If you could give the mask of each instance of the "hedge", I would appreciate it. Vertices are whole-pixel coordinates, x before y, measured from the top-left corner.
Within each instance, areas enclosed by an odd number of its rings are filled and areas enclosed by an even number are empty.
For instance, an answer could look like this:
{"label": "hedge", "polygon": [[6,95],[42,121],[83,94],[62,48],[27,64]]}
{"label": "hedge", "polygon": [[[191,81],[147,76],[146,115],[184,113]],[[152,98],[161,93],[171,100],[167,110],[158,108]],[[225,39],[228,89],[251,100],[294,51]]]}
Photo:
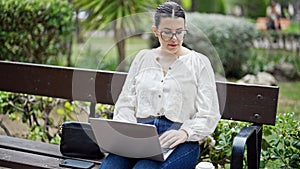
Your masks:
{"label": "hedge", "polygon": [[46,63],[51,57],[67,53],[67,42],[71,37],[73,28],[72,13],[72,5],[66,0],[1,0],[0,5],[0,60],[6,60],[27,62],[40,63]]}
{"label": "hedge", "polygon": [[[213,66],[215,66],[215,61],[221,60],[225,73],[227,77],[233,77],[238,78],[244,75],[242,70],[242,66],[247,60],[251,56],[250,52],[250,48],[253,44],[252,43],[255,38],[258,34],[255,26],[256,25],[245,19],[231,16],[227,16],[219,14],[208,14],[192,13],[188,13],[187,17],[187,21],[188,33],[185,38],[185,44],[189,47],[199,52],[203,53],[209,57],[213,63]],[[219,69],[214,71],[220,71]]]}

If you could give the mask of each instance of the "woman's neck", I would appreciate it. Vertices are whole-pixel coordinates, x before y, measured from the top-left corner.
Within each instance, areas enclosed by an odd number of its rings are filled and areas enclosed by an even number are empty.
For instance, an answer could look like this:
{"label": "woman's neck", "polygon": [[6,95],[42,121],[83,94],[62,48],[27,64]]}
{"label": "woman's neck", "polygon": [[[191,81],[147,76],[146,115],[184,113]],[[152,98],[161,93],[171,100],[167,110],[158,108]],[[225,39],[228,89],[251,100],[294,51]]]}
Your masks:
{"label": "woman's neck", "polygon": [[187,54],[191,52],[190,50],[184,47],[182,47],[177,51],[174,53],[169,52],[164,50],[160,47],[159,46],[156,50],[159,56],[164,58],[166,59],[170,59],[170,60],[179,58],[179,57]]}

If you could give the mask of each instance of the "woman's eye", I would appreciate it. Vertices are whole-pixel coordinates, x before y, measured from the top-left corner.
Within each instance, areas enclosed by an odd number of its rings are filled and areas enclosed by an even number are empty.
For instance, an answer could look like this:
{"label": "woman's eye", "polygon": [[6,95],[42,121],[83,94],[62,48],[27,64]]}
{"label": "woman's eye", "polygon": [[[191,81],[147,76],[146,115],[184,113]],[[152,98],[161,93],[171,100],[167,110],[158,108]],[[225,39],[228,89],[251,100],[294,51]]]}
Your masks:
{"label": "woman's eye", "polygon": [[177,32],[175,33],[179,35],[183,33],[183,31],[177,31]]}
{"label": "woman's eye", "polygon": [[173,33],[171,32],[164,32],[165,34],[170,35]]}

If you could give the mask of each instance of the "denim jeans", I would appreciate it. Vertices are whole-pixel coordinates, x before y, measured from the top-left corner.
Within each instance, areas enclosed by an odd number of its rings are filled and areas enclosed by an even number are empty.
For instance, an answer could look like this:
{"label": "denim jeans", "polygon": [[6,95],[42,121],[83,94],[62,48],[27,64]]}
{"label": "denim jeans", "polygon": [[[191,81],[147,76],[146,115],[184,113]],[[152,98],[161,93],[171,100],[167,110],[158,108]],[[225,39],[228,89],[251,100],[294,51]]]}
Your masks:
{"label": "denim jeans", "polygon": [[[198,142],[186,142],[177,146],[170,156],[168,157],[166,161],[162,162],[145,159],[128,158],[120,156],[113,154],[109,154],[102,162],[100,169],[192,169],[196,166],[200,153],[200,147]],[[156,126],[158,134],[160,135],[164,132],[172,129],[177,130],[180,128],[181,124],[179,123],[174,123],[164,117],[159,118],[154,118],[138,119],[138,123],[152,124]]]}

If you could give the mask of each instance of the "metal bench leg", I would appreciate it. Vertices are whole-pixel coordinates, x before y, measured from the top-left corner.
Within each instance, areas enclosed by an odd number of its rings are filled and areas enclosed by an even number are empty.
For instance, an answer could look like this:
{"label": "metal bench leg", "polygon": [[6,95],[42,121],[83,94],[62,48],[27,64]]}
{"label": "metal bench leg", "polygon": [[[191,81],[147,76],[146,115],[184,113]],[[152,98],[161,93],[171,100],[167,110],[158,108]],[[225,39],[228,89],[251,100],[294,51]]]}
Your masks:
{"label": "metal bench leg", "polygon": [[259,169],[260,154],[261,142],[262,131],[261,130],[262,126],[249,126],[251,127],[246,127],[242,128],[238,135],[234,138],[232,152],[230,169],[242,169],[243,167],[244,152],[246,144],[247,144],[247,150],[248,168],[251,169]]}

